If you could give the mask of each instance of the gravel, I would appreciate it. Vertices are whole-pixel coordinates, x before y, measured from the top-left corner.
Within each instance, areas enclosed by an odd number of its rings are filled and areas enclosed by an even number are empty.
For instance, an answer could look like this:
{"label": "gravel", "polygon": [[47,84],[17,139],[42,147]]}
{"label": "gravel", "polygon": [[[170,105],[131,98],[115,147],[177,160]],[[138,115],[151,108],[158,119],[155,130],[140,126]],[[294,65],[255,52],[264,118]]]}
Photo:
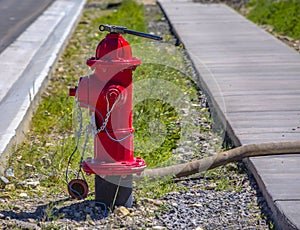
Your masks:
{"label": "gravel", "polygon": [[261,218],[262,211],[262,207],[267,208],[266,204],[258,190],[252,179],[252,186],[255,186],[255,189],[248,184],[249,178],[245,175],[243,176],[239,175],[240,179],[244,176],[245,181],[240,191],[219,191],[215,189],[215,185],[205,185],[204,179],[198,179],[181,182],[184,186],[189,188],[188,192],[183,192],[171,193],[165,196],[163,199],[168,205],[167,206],[168,210],[161,213],[157,218],[160,220],[157,222],[169,229],[268,229],[268,224],[266,219]]}
{"label": "gravel", "polygon": [[8,196],[2,202],[9,204],[12,209],[5,211],[0,211],[0,221],[3,229],[12,229],[16,228],[27,229],[50,229],[54,227],[58,229],[268,229],[269,220],[264,216],[268,215],[267,211],[267,206],[253,179],[245,173],[230,176],[236,178],[239,183],[236,190],[228,190],[224,191],[217,188],[217,181],[211,180],[210,176],[205,175],[183,179],[176,182],[179,186],[183,186],[185,190],[169,193],[160,199],[140,198],[135,201],[132,208],[117,207],[113,213],[108,214],[101,204],[96,203],[92,200],[78,201],[67,198],[65,193],[57,197],[41,196],[35,196],[28,199],[20,198],[19,201],[10,201]]}
{"label": "gravel", "polygon": [[[31,187],[19,193],[19,199],[15,200],[5,193],[5,188],[1,189],[0,198],[0,224],[3,229],[123,229],[251,229],[268,229],[271,224],[269,217],[270,211],[252,176],[243,171],[243,163],[231,164],[232,169],[220,170],[212,174],[206,173],[176,181],[177,185],[186,189],[167,194],[159,199],[141,198],[135,200],[132,208],[117,207],[113,212],[106,211],[102,205],[91,200],[79,201],[69,199],[64,191],[60,195],[53,197],[45,191],[40,191],[38,180],[23,182]],[[190,135],[189,139],[182,142],[175,151],[179,158],[183,161],[215,152],[220,143],[220,137],[210,132],[204,133],[195,132]],[[160,21],[149,21],[149,30],[155,34],[164,35],[169,34],[169,26],[165,18],[161,15]],[[238,7],[247,1],[229,0],[196,0],[202,2],[225,2]],[[193,125],[203,127],[212,125],[207,121],[193,115]],[[147,15],[160,14],[160,8],[155,4],[146,6]],[[228,179],[228,181],[236,185],[223,190],[220,186],[227,181],[220,182],[216,178]],[[205,108],[206,100],[204,95],[200,94],[200,99],[201,108]],[[1,184],[6,187],[7,182],[4,177]],[[200,109],[196,107],[189,112],[196,112]],[[93,199],[93,193],[87,199]],[[221,176],[225,171],[227,174]],[[176,39],[172,38],[175,44]],[[195,152],[200,153],[195,156]],[[216,175],[219,171],[220,176]],[[1,207],[10,207],[5,209]]]}

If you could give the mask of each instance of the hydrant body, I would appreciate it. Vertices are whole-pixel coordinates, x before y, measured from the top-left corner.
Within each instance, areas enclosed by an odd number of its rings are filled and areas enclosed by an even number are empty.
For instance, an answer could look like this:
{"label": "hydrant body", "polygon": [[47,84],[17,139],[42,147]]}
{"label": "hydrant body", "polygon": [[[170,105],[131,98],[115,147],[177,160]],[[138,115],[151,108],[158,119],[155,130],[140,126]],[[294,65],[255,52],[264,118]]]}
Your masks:
{"label": "hydrant body", "polygon": [[85,172],[104,176],[107,175],[124,175],[136,173],[140,173],[146,166],[145,162],[139,158],[134,158],[132,116],[132,72],[141,63],[139,59],[132,57],[131,47],[121,34],[114,33],[110,33],[99,44],[96,51],[96,56],[87,60],[87,64],[95,71],[92,75],[81,78],[77,91],[78,99],[80,106],[89,108],[90,112],[94,117],[94,127],[95,131],[94,142],[94,158],[85,160],[82,165]]}
{"label": "hydrant body", "polygon": [[129,43],[118,33],[109,33],[98,45],[95,56],[87,60],[87,64],[94,72],[90,76],[81,77],[77,88],[69,90],[71,95],[77,94],[78,103],[81,107],[89,109],[93,125],[94,141],[94,158],[88,158],[82,162],[82,168],[88,174],[96,174],[96,200],[103,202],[107,205],[111,206],[115,196],[114,191],[120,193],[115,201],[114,205],[122,205],[130,207],[132,202],[131,198],[132,184],[132,174],[141,173],[147,165],[143,159],[134,157],[132,117],[132,73],[141,62],[139,59],[132,57],[132,52]]}

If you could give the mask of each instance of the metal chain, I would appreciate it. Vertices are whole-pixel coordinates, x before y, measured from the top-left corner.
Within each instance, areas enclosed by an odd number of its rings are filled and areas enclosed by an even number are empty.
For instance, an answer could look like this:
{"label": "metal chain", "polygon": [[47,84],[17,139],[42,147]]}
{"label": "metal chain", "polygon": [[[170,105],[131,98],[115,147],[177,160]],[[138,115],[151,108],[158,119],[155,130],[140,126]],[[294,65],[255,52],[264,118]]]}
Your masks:
{"label": "metal chain", "polygon": [[107,107],[107,112],[106,116],[102,125],[99,129],[96,129],[96,134],[104,130],[105,129],[111,114],[111,113],[113,110],[115,106],[120,99],[120,96],[118,96],[111,109],[109,109],[109,101],[106,95]]}

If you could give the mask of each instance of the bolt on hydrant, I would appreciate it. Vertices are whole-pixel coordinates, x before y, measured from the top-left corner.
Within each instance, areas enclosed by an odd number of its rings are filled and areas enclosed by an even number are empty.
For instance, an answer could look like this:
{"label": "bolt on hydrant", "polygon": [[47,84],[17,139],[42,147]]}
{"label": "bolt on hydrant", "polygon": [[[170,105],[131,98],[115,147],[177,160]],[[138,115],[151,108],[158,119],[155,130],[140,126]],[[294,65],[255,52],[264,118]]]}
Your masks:
{"label": "bolt on hydrant", "polygon": [[[103,40],[98,44],[95,57],[88,59],[87,64],[94,72],[90,76],[81,77],[77,87],[71,88],[69,92],[70,96],[76,96],[79,106],[88,109],[93,124],[94,146],[94,158],[88,158],[82,161],[80,165],[85,173],[90,174],[95,174],[95,200],[104,204],[109,207],[118,206],[132,207],[132,174],[139,174],[145,169],[146,165],[145,161],[138,157],[134,158],[133,141],[133,136],[134,130],[132,126],[132,72],[142,63],[138,58],[132,57],[132,52],[129,43],[123,38],[122,34],[130,34],[157,40],[161,40],[161,37],[130,30],[125,27],[106,25],[100,25],[99,30],[109,32]],[[68,187],[69,194],[74,198],[79,199],[85,198],[88,193],[88,186],[85,180],[79,179],[74,179],[69,182]]]}

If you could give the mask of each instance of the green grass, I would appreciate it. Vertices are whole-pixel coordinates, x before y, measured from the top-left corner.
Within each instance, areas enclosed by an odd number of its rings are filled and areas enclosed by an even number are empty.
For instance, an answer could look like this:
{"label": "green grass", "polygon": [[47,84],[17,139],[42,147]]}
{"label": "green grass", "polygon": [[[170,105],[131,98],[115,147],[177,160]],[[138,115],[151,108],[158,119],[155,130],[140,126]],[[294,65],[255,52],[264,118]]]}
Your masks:
{"label": "green grass", "polygon": [[231,163],[202,173],[202,175],[206,180],[209,184],[214,184],[215,186],[214,190],[219,191],[232,191],[241,192],[244,183],[238,175],[241,174],[245,173],[243,168],[235,163]]}
{"label": "green grass", "polygon": [[253,0],[246,6],[252,8],[247,17],[256,23],[261,24],[265,24],[272,25],[275,31],[282,34],[289,36],[295,39],[300,39],[300,0]]}
{"label": "green grass", "polygon": [[141,181],[139,182],[134,191],[136,199],[139,199],[139,197],[155,198],[162,198],[165,194],[181,190],[187,190],[185,187],[176,185],[171,177],[157,178],[156,180],[150,179],[146,177]]}
{"label": "green grass", "polygon": [[[121,26],[124,26],[130,29],[143,32],[146,32],[146,24],[144,14],[144,5],[140,4],[138,4],[134,1],[130,0],[124,0],[119,8],[115,9],[113,12],[102,17],[96,18],[92,21],[92,25],[93,25],[97,26],[95,28],[99,27],[100,24],[109,24]],[[128,41],[129,43],[140,42],[140,38],[135,36],[128,36]]]}

